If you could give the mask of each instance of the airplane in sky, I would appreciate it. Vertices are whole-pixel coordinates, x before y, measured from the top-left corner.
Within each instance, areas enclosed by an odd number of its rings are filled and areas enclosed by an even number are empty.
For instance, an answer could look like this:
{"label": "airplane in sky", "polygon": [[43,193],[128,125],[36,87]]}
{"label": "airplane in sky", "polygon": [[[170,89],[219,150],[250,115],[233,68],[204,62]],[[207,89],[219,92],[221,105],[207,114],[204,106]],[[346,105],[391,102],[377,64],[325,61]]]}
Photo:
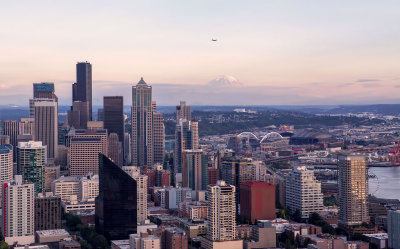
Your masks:
{"label": "airplane in sky", "polygon": [[213,38],[212,37],[212,41],[215,42],[218,40]]}

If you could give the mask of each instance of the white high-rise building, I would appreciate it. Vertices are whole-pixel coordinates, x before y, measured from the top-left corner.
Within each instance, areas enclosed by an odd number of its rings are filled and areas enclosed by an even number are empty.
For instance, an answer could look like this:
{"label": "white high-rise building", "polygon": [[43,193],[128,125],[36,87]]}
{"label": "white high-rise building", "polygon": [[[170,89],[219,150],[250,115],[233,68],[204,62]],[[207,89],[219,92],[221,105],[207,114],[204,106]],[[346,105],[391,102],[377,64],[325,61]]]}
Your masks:
{"label": "white high-rise building", "polygon": [[308,170],[304,165],[300,167],[296,167],[287,175],[286,182],[286,206],[293,212],[300,211],[302,218],[308,218],[310,214],[315,212],[319,212],[323,210],[323,196],[321,192],[321,182],[317,181],[312,170]]}
{"label": "white high-rise building", "polygon": [[34,184],[22,184],[22,176],[16,174],[15,181],[2,184],[2,191],[4,195],[2,199],[3,215],[2,224],[5,240],[10,245],[16,242],[19,244],[29,244],[34,242]]}
{"label": "white high-rise building", "polygon": [[207,190],[208,192],[209,205],[208,218],[208,225],[207,236],[208,240],[213,241],[230,241],[235,240],[236,234],[236,216],[235,193],[235,186],[226,184],[226,181],[219,180],[216,185],[209,185]]}
{"label": "white high-rise building", "polygon": [[9,182],[7,181],[12,181],[13,177],[13,146],[10,144],[0,144],[0,183]]}
{"label": "white high-rise building", "polygon": [[121,168],[137,182],[137,223],[139,223],[143,222],[147,219],[148,213],[147,201],[148,197],[148,191],[147,187],[148,177],[147,175],[142,175],[140,172],[140,168],[139,168],[135,166],[124,166]]}
{"label": "white high-rise building", "polygon": [[367,201],[368,203],[368,171],[365,155],[338,155],[338,170],[339,204],[339,223],[345,225],[353,226],[354,225],[360,225],[364,222],[369,222],[369,215]]}

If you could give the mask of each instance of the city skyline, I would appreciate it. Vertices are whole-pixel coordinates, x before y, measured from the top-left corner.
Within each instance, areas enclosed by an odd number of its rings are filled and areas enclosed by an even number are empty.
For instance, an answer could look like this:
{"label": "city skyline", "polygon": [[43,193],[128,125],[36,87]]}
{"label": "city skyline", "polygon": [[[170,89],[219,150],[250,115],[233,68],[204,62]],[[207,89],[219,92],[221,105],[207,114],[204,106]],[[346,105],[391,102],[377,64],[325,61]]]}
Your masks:
{"label": "city skyline", "polygon": [[[70,85],[75,82],[74,64],[79,61],[90,61],[93,65],[93,103],[100,104],[104,95],[121,95],[142,76],[154,86],[154,96],[160,105],[173,105],[181,99],[187,99],[193,91],[199,94],[188,104],[197,105],[252,104],[263,105],[300,104],[347,104],[400,103],[393,96],[400,88],[400,77],[397,67],[400,37],[396,23],[400,21],[396,11],[399,3],[391,0],[384,5],[373,1],[346,3],[345,9],[342,1],[331,3],[256,1],[244,6],[239,1],[221,2],[184,3],[175,1],[168,4],[158,1],[147,3],[120,1],[112,4],[83,1],[79,8],[62,1],[50,4],[25,2],[4,4],[0,13],[0,21],[11,24],[2,29],[0,51],[2,55],[0,59],[0,104],[16,104],[14,99],[29,98],[31,82],[55,82],[61,104],[70,103]],[[242,84],[229,87],[226,93],[214,79],[221,75],[229,75],[237,79]],[[176,99],[169,96],[180,90],[180,95]],[[26,11],[35,12],[31,17]],[[210,81],[214,89],[210,90]]]}

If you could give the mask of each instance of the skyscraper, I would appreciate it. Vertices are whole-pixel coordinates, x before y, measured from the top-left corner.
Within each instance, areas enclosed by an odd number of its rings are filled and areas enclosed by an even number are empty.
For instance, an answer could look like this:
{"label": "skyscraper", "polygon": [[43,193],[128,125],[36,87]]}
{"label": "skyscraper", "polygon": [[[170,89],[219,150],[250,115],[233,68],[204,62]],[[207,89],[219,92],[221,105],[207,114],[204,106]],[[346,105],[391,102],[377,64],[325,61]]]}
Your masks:
{"label": "skyscraper", "polygon": [[19,135],[30,135],[34,136],[34,129],[35,131],[34,124],[34,118],[21,118],[21,121],[19,123]]}
{"label": "skyscraper", "polygon": [[0,183],[8,182],[13,180],[13,146],[10,144],[0,144]]}
{"label": "skyscraper", "polygon": [[187,150],[198,149],[198,123],[196,122],[189,121],[185,119],[176,120],[177,122],[175,133],[174,157],[174,170],[175,176],[183,173],[183,164],[185,159],[183,157],[184,151]]}
{"label": "skyscraper", "polygon": [[40,83],[33,83],[33,98],[37,98],[54,99],[58,102],[58,99],[56,95],[55,94],[55,90],[54,83],[48,82],[44,82]]}
{"label": "skyscraper", "polygon": [[296,167],[287,175],[286,180],[286,205],[293,213],[298,210],[300,213],[302,218],[308,218],[311,213],[318,212],[322,211],[323,207],[323,196],[321,192],[321,182],[317,181],[312,170],[308,170],[304,165],[300,167]]}
{"label": "skyscraper", "polygon": [[10,139],[10,143],[15,147],[17,146],[17,137],[19,133],[19,122],[16,120],[8,120],[4,121],[4,135],[8,135]]}
{"label": "skyscraper", "polygon": [[88,102],[89,108],[87,116],[89,121],[92,121],[92,69],[92,65],[88,62],[78,62],[76,65],[76,83],[74,83],[72,87],[73,89],[73,102],[75,101]]}
{"label": "skyscraper", "polygon": [[218,181],[216,185],[209,185],[207,189],[208,193],[209,203],[208,221],[207,238],[211,241],[227,241],[234,240],[236,236],[236,217],[235,194],[235,186],[226,184],[224,181]]}
{"label": "skyscraper", "polygon": [[2,184],[3,198],[2,197],[3,216],[2,223],[3,233],[5,240],[8,244],[14,244],[16,241],[20,244],[29,244],[34,242],[34,184],[22,184],[22,176],[15,175],[15,181]]}
{"label": "skyscraper", "polygon": [[97,232],[104,235],[109,239],[113,240],[120,239],[124,239],[128,238],[130,234],[135,234],[137,230],[137,184],[135,180],[105,156],[101,154],[99,156],[99,180],[100,184],[99,189],[99,195],[96,199],[95,226]]}
{"label": "skyscraper", "polygon": [[116,164],[121,167],[123,165],[122,148],[121,144],[119,141],[118,134],[116,133],[110,133],[108,137],[108,155],[111,160]]}
{"label": "skyscraper", "polygon": [[89,104],[88,102],[80,101],[74,101],[72,105],[71,111],[70,109],[67,114],[68,121],[68,125],[77,129],[86,129],[87,127],[87,123],[89,120],[89,115],[88,117],[89,111]]}
{"label": "skyscraper", "polygon": [[103,102],[104,128],[107,129],[108,133],[115,133],[119,136],[118,137],[120,143],[123,144],[124,140],[124,124],[123,101],[123,97],[121,96],[104,96]]}
{"label": "skyscraper", "polygon": [[206,190],[208,181],[208,158],[206,154],[201,150],[197,149],[198,150],[184,150],[184,159],[182,174],[183,172],[183,187],[189,187],[194,190]]}
{"label": "skyscraper", "polygon": [[347,155],[343,154],[338,156],[338,175],[339,197],[339,224],[347,226],[359,225],[365,222],[369,222],[369,218],[367,202],[368,196],[368,190],[367,165],[365,155]]}
{"label": "skyscraper", "polygon": [[47,163],[47,159],[46,146],[42,145],[42,142],[29,141],[31,142],[20,142],[17,147],[17,168],[18,174],[22,175],[24,183],[33,183],[34,187],[35,193],[42,193],[44,190],[44,182],[45,166]]}
{"label": "skyscraper", "polygon": [[163,160],[160,155],[164,153],[160,151],[165,147],[163,146],[164,136],[164,127],[162,123],[162,118],[161,114],[156,113],[156,107],[155,102],[152,101],[152,87],[150,86],[141,78],[137,85],[132,87],[132,145],[131,143],[132,151],[132,164],[136,166],[153,166],[153,163]]}
{"label": "skyscraper", "polygon": [[54,159],[57,157],[58,147],[58,103],[53,99],[46,99],[48,100],[38,101],[34,101],[34,112],[35,124],[34,141],[42,141],[43,145],[47,145],[47,157],[50,159]]}
{"label": "skyscraper", "polygon": [[180,101],[180,105],[176,106],[176,120],[184,119],[190,121],[191,119],[191,108],[188,104],[187,106],[185,101]]}

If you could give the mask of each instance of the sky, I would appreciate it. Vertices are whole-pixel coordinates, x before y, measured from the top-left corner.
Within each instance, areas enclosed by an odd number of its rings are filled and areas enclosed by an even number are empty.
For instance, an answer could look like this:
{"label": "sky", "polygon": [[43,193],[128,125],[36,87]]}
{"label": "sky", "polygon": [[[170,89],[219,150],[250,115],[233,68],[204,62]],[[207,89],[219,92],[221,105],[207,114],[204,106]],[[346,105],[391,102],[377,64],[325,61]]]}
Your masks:
{"label": "sky", "polygon": [[[228,1],[210,0],[108,1],[21,0],[17,1],[2,1],[0,10],[0,105],[12,104],[27,105],[32,93],[32,82],[54,82],[60,104],[71,105],[71,85],[75,80],[75,64],[79,61],[90,61],[93,66],[93,94],[94,104],[101,104],[103,95],[123,95],[125,104],[131,103],[131,86],[139,81],[141,76],[153,88],[154,98],[159,105],[174,105],[184,100],[193,105],[305,105],[400,103],[400,14],[400,1],[373,1],[367,0],[339,1],[298,1],[274,0]],[[213,43],[212,38],[219,40]]]}

